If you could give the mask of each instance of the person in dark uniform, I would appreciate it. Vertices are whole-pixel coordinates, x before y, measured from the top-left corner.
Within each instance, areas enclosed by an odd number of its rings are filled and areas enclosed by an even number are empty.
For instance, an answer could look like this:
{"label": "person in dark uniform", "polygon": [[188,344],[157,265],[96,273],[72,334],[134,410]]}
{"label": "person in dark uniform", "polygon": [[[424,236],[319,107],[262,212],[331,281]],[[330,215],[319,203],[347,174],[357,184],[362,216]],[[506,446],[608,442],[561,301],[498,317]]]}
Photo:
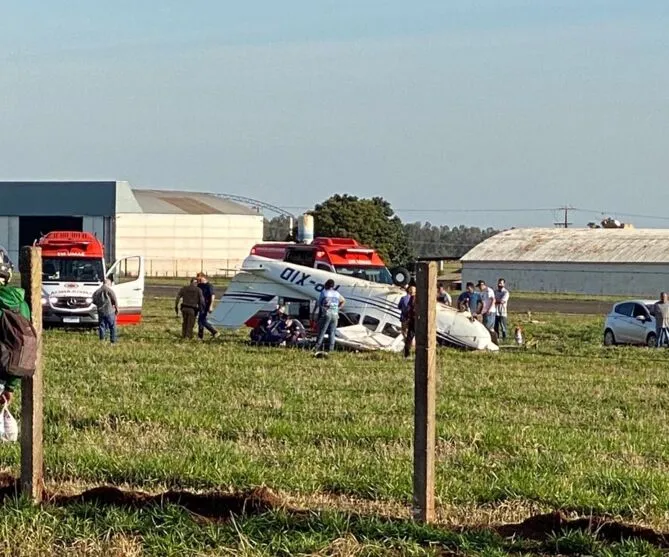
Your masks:
{"label": "person in dark uniform", "polygon": [[213,338],[217,337],[218,331],[208,322],[208,314],[213,311],[215,297],[214,290],[204,273],[198,273],[197,277],[199,289],[202,291],[204,298],[204,306],[200,309],[198,317],[198,339],[204,339],[204,329],[210,332]]}
{"label": "person in dark uniform", "polygon": [[416,290],[415,287],[409,292],[409,298],[406,309],[406,332],[404,350],[404,357],[409,358],[415,338],[416,312]]}
{"label": "person in dark uniform", "polygon": [[197,279],[192,279],[189,285],[182,287],[177,295],[175,302],[175,313],[179,316],[179,301],[182,300],[181,310],[182,316],[182,338],[193,339],[193,330],[196,322],[196,318],[201,310],[205,308],[205,302],[203,294],[198,285]]}

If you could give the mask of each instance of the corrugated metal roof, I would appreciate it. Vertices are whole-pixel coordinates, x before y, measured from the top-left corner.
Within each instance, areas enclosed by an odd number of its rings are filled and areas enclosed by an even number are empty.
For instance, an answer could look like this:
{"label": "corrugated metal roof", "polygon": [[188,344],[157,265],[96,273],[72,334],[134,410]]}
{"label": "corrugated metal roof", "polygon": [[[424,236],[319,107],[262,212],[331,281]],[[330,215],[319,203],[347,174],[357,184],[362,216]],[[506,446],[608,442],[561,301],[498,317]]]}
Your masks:
{"label": "corrugated metal roof", "polygon": [[144,213],[165,214],[221,214],[250,215],[259,216],[258,212],[248,207],[216,196],[212,194],[181,191],[161,190],[133,189],[133,193]]}
{"label": "corrugated metal roof", "polygon": [[565,229],[534,228],[530,229],[515,229],[504,231],[480,243],[461,258],[462,262],[488,261],[505,262],[544,262],[615,263],[669,263],[669,230],[661,229]]}

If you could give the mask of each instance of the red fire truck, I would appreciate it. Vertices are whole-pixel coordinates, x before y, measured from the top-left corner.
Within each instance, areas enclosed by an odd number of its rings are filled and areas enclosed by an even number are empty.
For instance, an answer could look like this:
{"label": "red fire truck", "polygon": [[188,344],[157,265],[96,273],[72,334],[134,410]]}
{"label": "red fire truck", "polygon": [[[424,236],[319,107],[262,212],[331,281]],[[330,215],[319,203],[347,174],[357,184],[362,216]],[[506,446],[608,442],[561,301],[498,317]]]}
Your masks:
{"label": "red fire truck", "polygon": [[383,260],[374,249],[359,244],[355,239],[347,238],[331,238],[317,237],[310,243],[278,242],[266,242],[254,245],[251,250],[251,254],[284,261],[299,265],[305,266],[354,277],[374,282],[404,286],[409,283],[410,277],[409,272],[402,268],[396,268],[391,271],[387,268]]}
{"label": "red fire truck", "polygon": [[119,314],[117,320],[119,324],[139,323],[141,319],[144,287],[144,262],[141,256],[126,257],[117,261],[107,270],[105,263],[103,245],[93,233],[70,231],[54,231],[43,236],[35,245],[42,248],[42,276],[43,292],[42,299],[43,321],[46,325],[84,325],[95,326],[98,322],[97,310],[92,301],[92,295],[101,285],[105,278],[110,278],[119,304]]}

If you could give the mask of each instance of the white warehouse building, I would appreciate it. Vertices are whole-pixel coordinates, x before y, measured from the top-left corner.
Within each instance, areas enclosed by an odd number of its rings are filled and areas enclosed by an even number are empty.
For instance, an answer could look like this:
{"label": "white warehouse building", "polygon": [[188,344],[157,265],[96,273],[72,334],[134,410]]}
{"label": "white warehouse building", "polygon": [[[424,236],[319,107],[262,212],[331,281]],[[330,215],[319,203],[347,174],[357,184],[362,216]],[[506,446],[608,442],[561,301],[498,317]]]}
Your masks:
{"label": "white warehouse building", "polygon": [[96,181],[92,182],[0,182],[0,245],[6,246],[13,261],[17,264],[20,247],[31,244],[43,234],[55,230],[72,230],[93,232],[103,242],[107,261],[140,254],[145,258],[146,274],[150,276],[190,276],[201,271],[213,276],[234,274],[255,243],[263,240],[263,216],[255,210],[212,194],[180,191],[134,189],[125,181]]}
{"label": "white warehouse building", "polygon": [[463,284],[481,279],[494,287],[498,278],[504,277],[511,291],[633,296],[656,299],[660,291],[669,290],[669,230],[657,229],[563,229],[530,228],[506,230],[480,243],[461,258]]}

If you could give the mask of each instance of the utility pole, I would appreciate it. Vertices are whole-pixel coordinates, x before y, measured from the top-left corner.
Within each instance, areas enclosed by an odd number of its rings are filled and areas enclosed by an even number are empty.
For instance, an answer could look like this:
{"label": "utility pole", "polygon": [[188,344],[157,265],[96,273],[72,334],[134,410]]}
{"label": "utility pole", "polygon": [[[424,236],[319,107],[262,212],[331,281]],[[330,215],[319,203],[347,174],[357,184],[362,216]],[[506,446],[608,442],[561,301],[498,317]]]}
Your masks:
{"label": "utility pole", "polygon": [[575,209],[571,206],[564,206],[557,209],[564,212],[564,220],[561,222],[554,222],[554,226],[562,228],[567,228],[574,223],[569,222],[569,212]]}

